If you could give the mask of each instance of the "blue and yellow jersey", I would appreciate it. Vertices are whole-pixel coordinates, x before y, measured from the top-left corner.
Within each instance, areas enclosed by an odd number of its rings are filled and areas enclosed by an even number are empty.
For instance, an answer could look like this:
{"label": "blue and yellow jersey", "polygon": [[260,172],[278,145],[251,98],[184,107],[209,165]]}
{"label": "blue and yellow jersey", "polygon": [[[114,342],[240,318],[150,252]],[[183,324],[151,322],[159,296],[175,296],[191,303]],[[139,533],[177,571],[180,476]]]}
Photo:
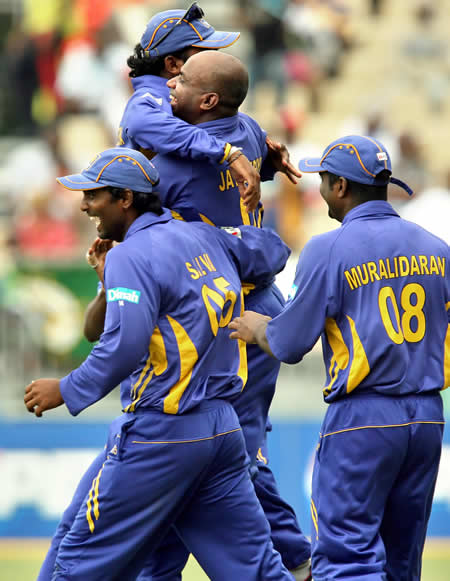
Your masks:
{"label": "blue and yellow jersey", "polygon": [[327,377],[324,392],[325,402],[331,402],[353,393],[378,392],[387,395],[416,394],[437,391],[450,385],[450,295],[449,248],[446,243],[415,224],[402,220],[387,202],[373,201],[357,206],[345,216],[341,228],[312,238],[305,247],[300,257],[291,297],[282,313],[271,321],[267,328],[267,337],[273,354],[281,360],[290,363],[298,362],[314,345],[321,335]]}
{"label": "blue and yellow jersey", "polygon": [[[263,207],[260,202],[255,212],[248,213],[242,202],[237,185],[227,164],[181,159],[173,155],[158,155],[153,161],[160,175],[160,183],[158,190],[164,205],[174,211],[183,219],[189,221],[201,220],[214,226],[237,226],[241,224],[261,227],[263,219]],[[264,162],[267,156],[266,134],[253,119],[244,114],[240,114],[197,125],[209,134],[242,148],[243,152],[259,172],[264,164],[262,179],[272,179],[275,171],[270,164]]]}
{"label": "blue and yellow jersey", "polygon": [[149,156],[153,152],[164,153],[174,153],[179,156],[194,159],[208,159],[221,161],[224,155],[226,143],[222,140],[210,135],[197,126],[191,125],[172,115],[172,110],[170,104],[170,93],[166,84],[168,80],[161,77],[150,75],[146,75],[132,79],[134,91],[125,108],[119,127],[117,145],[126,147],[141,151]]}
{"label": "blue and yellow jersey", "polygon": [[126,411],[151,408],[170,414],[179,414],[191,409],[204,399],[231,398],[241,392],[246,380],[246,351],[244,343],[229,340],[228,323],[242,312],[241,278],[262,285],[282,269],[290,251],[275,233],[251,227],[241,227],[242,238],[201,223],[190,224],[172,219],[168,210],[161,217],[147,212],[133,222],[123,242],[108,252],[105,267],[105,289],[107,301],[105,328],[100,340],[84,363],[61,381],[61,392],[68,409],[74,415],[101,398],[129,376],[131,383],[131,402]]}

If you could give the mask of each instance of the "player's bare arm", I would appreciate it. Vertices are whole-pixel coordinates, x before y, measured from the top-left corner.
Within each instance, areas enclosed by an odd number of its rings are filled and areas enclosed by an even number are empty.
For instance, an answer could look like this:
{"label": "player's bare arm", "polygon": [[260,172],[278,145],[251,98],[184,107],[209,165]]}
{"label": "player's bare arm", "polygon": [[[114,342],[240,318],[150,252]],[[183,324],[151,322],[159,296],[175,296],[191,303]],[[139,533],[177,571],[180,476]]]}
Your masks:
{"label": "player's bare arm", "polygon": [[255,211],[261,196],[260,183],[260,176],[258,172],[245,155],[239,152],[239,155],[237,155],[228,162],[231,174],[236,182],[243,202],[249,212]]}
{"label": "player's bare arm", "polygon": [[266,138],[266,142],[268,149],[268,155],[274,167],[280,172],[284,173],[293,184],[297,183],[297,178],[301,178],[302,174],[297,169],[290,161],[290,157],[289,152],[285,144],[273,140],[267,136]]}
{"label": "player's bare arm", "polygon": [[273,357],[273,355],[266,337],[266,330],[268,322],[271,320],[271,317],[252,311],[245,311],[241,317],[237,317],[232,320],[228,326],[228,327],[234,331],[230,334],[230,339],[241,339],[248,343],[257,344],[268,354]]}
{"label": "player's bare arm", "polygon": [[[106,294],[104,288],[102,288],[93,300],[88,305],[85,313],[83,333],[87,340],[91,342],[97,341],[100,337],[104,329],[104,323],[106,312]],[[104,279],[104,267],[107,252],[113,247],[114,243],[110,240],[104,240],[97,238],[88,250],[86,254],[86,259],[89,265],[94,269],[103,285]]]}
{"label": "player's bare arm", "polygon": [[44,411],[51,410],[64,404],[64,401],[61,395],[59,379],[47,378],[34,380],[26,387],[25,391],[24,402],[29,412],[34,413],[37,417],[41,417]]}
{"label": "player's bare arm", "polygon": [[86,339],[91,342],[98,341],[104,329],[104,322],[105,320],[107,303],[105,290],[102,288],[93,300],[88,305],[85,312],[83,333]]}

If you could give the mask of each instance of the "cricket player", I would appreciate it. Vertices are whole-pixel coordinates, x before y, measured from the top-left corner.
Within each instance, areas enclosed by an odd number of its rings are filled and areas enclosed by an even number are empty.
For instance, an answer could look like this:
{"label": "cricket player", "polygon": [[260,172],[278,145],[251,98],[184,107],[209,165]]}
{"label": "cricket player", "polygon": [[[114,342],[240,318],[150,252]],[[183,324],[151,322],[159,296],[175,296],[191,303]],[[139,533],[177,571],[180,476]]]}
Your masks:
{"label": "cricket player", "polygon": [[179,119],[173,117],[167,97],[166,80],[177,74],[183,63],[192,55],[203,50],[225,48],[235,43],[241,34],[237,32],[216,31],[204,18],[204,11],[194,2],[187,11],[181,10],[169,10],[158,13],[150,20],[132,56],[128,59],[134,92],[127,104],[120,125],[117,145],[128,147],[144,152],[150,159],[155,152],[166,153],[174,153],[179,156],[191,159],[209,159],[219,163],[230,170],[238,184],[244,203],[250,210],[254,210],[260,197],[259,174],[245,156],[236,156],[237,150],[236,146],[215,137],[198,128],[190,126]]}
{"label": "cricket player", "polygon": [[421,574],[421,559],[440,458],[444,420],[440,391],[450,384],[450,301],[449,248],[445,242],[415,224],[401,219],[387,201],[387,187],[390,181],[412,193],[406,184],[391,176],[391,160],[383,144],[368,136],[349,135],[336,140],[325,149],[320,159],[302,159],[299,166],[302,172],[320,172],[321,182],[320,191],[328,206],[330,216],[343,224],[339,229],[313,237],[306,245],[299,260],[291,297],[283,311],[272,319],[250,311],[230,323],[231,337],[255,343],[278,359],[290,363],[299,362],[321,336],[327,380],[323,391],[325,401],[329,404],[321,430],[313,474],[311,507],[312,521],[312,572],[315,581],[335,579],[379,581],[419,581]]}
{"label": "cricket player", "polygon": [[[272,179],[276,170],[289,171],[288,156],[274,160],[274,152],[269,152],[266,142],[267,135],[253,119],[238,110],[248,90],[248,73],[243,63],[232,55],[215,51],[205,51],[192,56],[182,67],[179,75],[168,81],[173,111],[175,115],[213,135],[232,141],[240,147],[254,165],[259,168],[263,180]],[[280,553],[284,563],[298,580],[302,581],[309,578],[310,541],[302,533],[293,510],[280,496],[272,473],[267,463],[267,448],[265,444],[266,425],[270,428],[268,414],[281,364],[256,346],[250,344],[247,351],[249,373],[248,388],[233,403],[241,424],[250,458],[258,470],[254,471],[254,484],[259,499],[269,519],[274,545]],[[158,155],[153,160],[161,176],[160,194],[164,205],[186,220],[201,220],[216,226],[237,226],[242,223],[259,227],[263,222],[263,207],[260,201],[256,210],[250,213],[242,203],[236,184],[229,171],[215,163],[207,161],[188,161],[172,155]],[[245,298],[245,307],[270,316],[276,316],[285,302],[274,284],[249,291]],[[175,568],[174,543],[168,545],[171,557],[163,555],[164,543],[154,558],[166,572],[162,578],[153,570],[152,579],[160,581],[179,579],[166,573],[170,566]],[[178,567],[180,573],[186,560],[186,556]]]}
{"label": "cricket player", "polygon": [[58,551],[53,580],[88,581],[135,579],[142,553],[156,547],[173,524],[210,579],[291,580],[270,540],[270,529],[250,480],[247,455],[239,421],[230,401],[245,387],[247,369],[245,345],[228,341],[227,323],[242,310],[240,278],[262,284],[282,268],[290,251],[275,233],[244,226],[237,237],[203,224],[190,224],[172,219],[154,190],[159,178],[155,168],[142,153],[126,148],[113,148],[100,153],[82,173],[57,179],[67,189],[84,191],[80,209],[96,219],[99,238],[122,242],[107,253],[104,276],[107,305],[104,334],[83,364],[63,379],[38,379],[27,386],[24,401],[29,411],[38,415],[63,403],[74,416],[106,395],[121,381],[131,378],[130,404],[111,426],[107,457]]}

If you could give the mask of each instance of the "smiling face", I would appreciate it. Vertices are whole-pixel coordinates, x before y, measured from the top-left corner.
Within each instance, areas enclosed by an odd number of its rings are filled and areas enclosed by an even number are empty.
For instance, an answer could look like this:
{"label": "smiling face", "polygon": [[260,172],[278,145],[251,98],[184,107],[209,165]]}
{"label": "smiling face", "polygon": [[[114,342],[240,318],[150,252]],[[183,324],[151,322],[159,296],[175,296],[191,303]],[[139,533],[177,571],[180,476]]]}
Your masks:
{"label": "smiling face", "polygon": [[108,239],[120,242],[124,237],[128,227],[126,209],[128,205],[125,199],[113,197],[108,187],[83,191],[83,197],[80,206],[81,211],[85,212],[91,219],[95,219],[97,229],[98,237],[102,239]]}
{"label": "smiling face", "polygon": [[208,88],[210,84],[210,72],[209,74],[195,56],[186,61],[182,67],[179,74],[167,82],[170,91],[172,111],[174,115],[191,124],[195,124],[200,122],[200,115],[202,111],[202,105],[212,93]]}

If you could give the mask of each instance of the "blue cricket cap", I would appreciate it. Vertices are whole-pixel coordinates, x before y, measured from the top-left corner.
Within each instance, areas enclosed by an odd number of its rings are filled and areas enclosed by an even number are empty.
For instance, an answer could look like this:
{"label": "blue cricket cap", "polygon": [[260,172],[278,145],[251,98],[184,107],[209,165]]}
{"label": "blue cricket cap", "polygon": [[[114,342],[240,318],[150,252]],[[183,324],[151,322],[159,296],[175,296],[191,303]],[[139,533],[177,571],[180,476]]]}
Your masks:
{"label": "blue cricket cap", "polygon": [[76,174],[56,178],[58,182],[66,188],[72,190],[89,190],[109,187],[128,188],[138,192],[151,193],[159,181],[159,175],[155,167],[141,152],[127,148],[119,147],[105,150],[94,158],[87,168]]}
{"label": "blue cricket cap", "polygon": [[410,195],[414,194],[412,190],[405,182],[391,176],[386,179],[376,178],[381,171],[388,170],[392,174],[391,160],[387,151],[381,142],[369,136],[350,135],[337,139],[325,148],[321,158],[304,158],[300,160],[299,165],[300,172],[311,173],[327,171],[358,183],[377,186],[386,185],[390,182],[402,187]]}
{"label": "blue cricket cap", "polygon": [[232,45],[240,36],[239,32],[216,31],[203,17],[203,11],[195,2],[186,12],[178,9],[164,11],[157,14],[150,20],[141,38],[140,43],[147,56],[155,57],[166,55],[191,46],[209,49],[220,49]]}

